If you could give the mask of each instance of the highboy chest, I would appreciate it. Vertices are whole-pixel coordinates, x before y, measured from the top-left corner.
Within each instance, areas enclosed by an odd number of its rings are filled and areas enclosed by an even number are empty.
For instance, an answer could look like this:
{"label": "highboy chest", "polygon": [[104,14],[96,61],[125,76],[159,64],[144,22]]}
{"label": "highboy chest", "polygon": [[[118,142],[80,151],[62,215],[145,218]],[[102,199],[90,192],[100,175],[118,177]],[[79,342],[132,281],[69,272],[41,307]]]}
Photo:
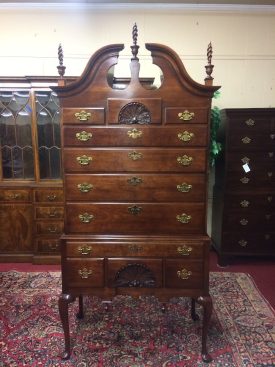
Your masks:
{"label": "highboy chest", "polygon": [[61,240],[62,272],[62,293],[59,300],[59,308],[65,336],[65,359],[70,357],[70,341],[68,317],[68,304],[79,297],[79,317],[83,316],[83,295],[94,295],[110,301],[117,294],[137,296],[149,294],[157,296],[161,301],[167,301],[172,297],[179,296],[190,297],[192,314],[195,320],[195,302],[201,304],[204,309],[202,337],[202,357],[206,362],[211,360],[206,347],[206,338],[212,307],[208,284],[209,278],[208,259],[209,239],[206,233],[206,220],[209,120],[212,96],[217,87],[212,87],[211,66],[212,48],[208,49],[207,77],[204,85],[194,82],[187,73],[179,57],[168,47],[158,44],[149,43],[145,46],[151,53],[153,61],[162,71],[161,86],[152,88],[140,81],[137,36],[137,29],[134,25],[133,32],[132,58],[130,63],[131,77],[125,88],[116,88],[109,73],[118,60],[119,52],[125,47],[121,44],[114,44],[101,48],[91,58],[81,77],[70,84],[54,88],[58,95],[62,109],[62,126],[65,208],[65,232]]}

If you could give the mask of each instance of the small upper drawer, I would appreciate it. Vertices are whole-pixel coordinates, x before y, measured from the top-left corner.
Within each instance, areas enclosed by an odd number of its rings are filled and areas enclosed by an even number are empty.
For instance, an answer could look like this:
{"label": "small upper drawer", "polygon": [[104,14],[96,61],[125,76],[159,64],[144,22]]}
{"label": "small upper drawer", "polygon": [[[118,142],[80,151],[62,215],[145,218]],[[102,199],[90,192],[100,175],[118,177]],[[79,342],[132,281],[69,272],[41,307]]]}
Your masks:
{"label": "small upper drawer", "polygon": [[63,124],[76,124],[74,123],[86,125],[100,124],[100,125],[105,123],[105,113],[104,108],[64,108],[63,111]]}
{"label": "small upper drawer", "polygon": [[58,239],[39,239],[36,241],[37,247],[37,252],[40,253],[59,253],[60,244]]}
{"label": "small upper drawer", "polygon": [[30,190],[20,189],[6,189],[6,188],[0,190],[0,199],[1,201],[16,202],[30,202],[31,200],[31,192]]}
{"label": "small upper drawer", "polygon": [[35,210],[35,218],[38,219],[62,219],[64,216],[64,207],[60,206],[61,207],[36,207]]}
{"label": "small upper drawer", "polygon": [[183,124],[204,123],[208,123],[208,112],[208,108],[203,108],[183,107],[169,107],[165,109],[165,123],[168,124]]}
{"label": "small upper drawer", "polygon": [[64,224],[63,221],[42,221],[40,222],[36,222],[36,232],[37,234],[52,235],[59,235],[63,233]]}
{"label": "small upper drawer", "polygon": [[68,285],[72,287],[77,287],[79,288],[88,286],[89,287],[104,287],[104,260],[99,258],[95,259],[67,260],[65,261],[64,270],[64,274],[66,274],[66,279],[65,277],[64,282],[68,282]]}
{"label": "small upper drawer", "polygon": [[61,189],[36,189],[34,194],[35,196],[35,201],[38,202],[52,203],[55,202],[63,202],[63,190]]}
{"label": "small upper drawer", "polygon": [[180,126],[153,127],[145,126],[136,126],[104,127],[76,127],[68,126],[64,127],[64,146],[95,147],[128,147],[135,146],[156,147],[160,146],[167,147],[198,146],[206,146],[208,134],[206,125],[198,125]]}
{"label": "small upper drawer", "polygon": [[171,288],[177,288],[198,289],[203,287],[204,276],[203,275],[203,263],[198,261],[181,260],[169,259],[165,259],[165,286]]}

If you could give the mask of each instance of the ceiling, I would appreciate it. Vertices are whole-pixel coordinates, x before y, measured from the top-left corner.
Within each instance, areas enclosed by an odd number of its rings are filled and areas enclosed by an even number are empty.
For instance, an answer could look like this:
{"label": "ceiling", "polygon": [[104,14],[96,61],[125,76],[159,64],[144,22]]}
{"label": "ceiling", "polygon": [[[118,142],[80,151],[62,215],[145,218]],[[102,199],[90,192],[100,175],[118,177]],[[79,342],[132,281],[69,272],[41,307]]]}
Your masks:
{"label": "ceiling", "polygon": [[11,1],[7,0],[3,1],[0,0],[0,4],[25,3],[68,3],[91,4],[100,4],[105,3],[103,4],[127,3],[132,4],[130,3],[141,4],[150,3],[150,4],[154,3],[173,4],[194,4],[198,5],[207,4],[221,4],[221,5],[225,4],[246,5],[275,5],[275,0],[202,0],[198,1],[192,0],[171,0],[173,1],[165,0],[159,0],[161,1],[153,0],[45,0],[42,2],[35,0],[16,0]]}

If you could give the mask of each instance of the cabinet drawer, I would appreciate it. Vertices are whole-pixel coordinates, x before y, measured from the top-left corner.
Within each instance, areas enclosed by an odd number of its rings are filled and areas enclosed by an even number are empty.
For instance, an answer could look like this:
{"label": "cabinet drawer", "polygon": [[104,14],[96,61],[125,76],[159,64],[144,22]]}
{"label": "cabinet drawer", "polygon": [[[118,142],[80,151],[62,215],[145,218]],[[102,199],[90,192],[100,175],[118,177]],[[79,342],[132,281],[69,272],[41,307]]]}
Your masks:
{"label": "cabinet drawer", "polygon": [[81,257],[85,258],[88,257],[134,257],[138,256],[141,257],[146,256],[158,258],[159,257],[176,257],[196,259],[200,259],[203,257],[204,247],[204,242],[180,241],[174,241],[178,244],[164,243],[166,242],[148,240],[148,242],[142,242],[132,240],[134,241],[120,242],[96,242],[80,241],[82,242],[70,241],[66,242],[66,256],[71,257]]}
{"label": "cabinet drawer", "polygon": [[204,201],[205,197],[205,177],[201,174],[159,174],[158,176],[151,174],[110,174],[76,175],[65,175],[66,196],[68,201],[102,201],[102,197],[106,201],[173,201],[179,202],[182,201],[189,202],[193,201],[200,202]]}
{"label": "cabinet drawer", "polygon": [[64,108],[62,112],[63,112],[63,124],[76,124],[76,123],[84,125],[103,124],[105,123],[105,113],[104,108],[88,108],[82,107],[84,108]]}
{"label": "cabinet drawer", "polygon": [[173,146],[179,147],[184,146],[205,146],[207,142],[207,125],[202,125],[171,127],[161,128],[163,127],[148,128],[148,126],[134,126],[136,127],[131,126],[115,127],[82,127],[84,126],[74,127],[68,126],[64,128],[64,146],[99,147],[114,147],[141,146],[153,147],[162,146],[166,147]]}
{"label": "cabinet drawer", "polygon": [[35,210],[35,218],[38,219],[62,219],[64,215],[64,207],[44,207],[40,206],[42,207],[36,207]]}
{"label": "cabinet drawer", "polygon": [[128,149],[124,148],[120,149],[90,149],[64,148],[64,167],[66,172],[111,172],[153,172],[205,172],[206,168],[206,150],[201,148],[196,149],[192,148],[173,149],[159,149],[155,148],[149,149],[140,148],[136,149]]}
{"label": "cabinet drawer", "polygon": [[237,195],[226,195],[225,200],[225,210],[235,210],[239,209],[239,213],[254,212],[254,213],[273,210],[271,211],[275,212],[275,192],[272,192],[264,194],[258,194],[256,193],[252,195],[245,192],[241,194]]}
{"label": "cabinet drawer", "polygon": [[176,203],[158,204],[147,203],[125,204],[102,203],[94,204],[88,204],[67,204],[66,208],[67,212],[67,220],[66,224],[71,233],[116,234],[169,234],[173,233],[184,234],[193,233],[200,234],[204,233],[205,223],[205,203],[184,203],[180,204]]}
{"label": "cabinet drawer", "polygon": [[141,259],[137,258],[133,259],[131,258],[127,259],[107,259],[107,267],[108,271],[107,276],[107,285],[110,287],[143,287],[147,288],[156,287],[162,287],[162,260],[158,259]]}
{"label": "cabinet drawer", "polygon": [[169,259],[165,259],[165,286],[171,288],[203,288],[203,263],[198,261],[181,260]]}
{"label": "cabinet drawer", "polygon": [[31,200],[31,192],[30,190],[18,189],[9,189],[3,188],[5,189],[0,189],[0,201],[15,202],[30,202]]}
{"label": "cabinet drawer", "polygon": [[42,253],[59,253],[60,248],[60,244],[58,239],[39,239],[36,241],[37,245],[37,252]]}
{"label": "cabinet drawer", "polygon": [[96,259],[76,259],[72,260],[68,259],[65,262],[64,270],[63,275],[66,282],[71,287],[104,287],[104,261],[101,257]]}
{"label": "cabinet drawer", "polygon": [[44,202],[48,203],[55,202],[63,202],[63,190],[61,189],[36,189],[35,192],[35,201],[38,202]]}
{"label": "cabinet drawer", "polygon": [[64,224],[63,221],[44,221],[38,222],[40,221],[36,222],[36,232],[37,234],[58,235],[63,233]]}
{"label": "cabinet drawer", "polygon": [[187,124],[202,123],[206,124],[208,121],[208,116],[209,110],[206,108],[200,108],[188,107],[184,106],[186,107],[169,107],[165,109],[165,123],[168,124]]}
{"label": "cabinet drawer", "polygon": [[224,219],[224,230],[248,231],[252,230],[256,230],[260,231],[265,230],[272,230],[275,226],[275,211],[265,211],[263,210],[253,211],[249,209],[242,211],[233,211],[235,210],[225,212]]}

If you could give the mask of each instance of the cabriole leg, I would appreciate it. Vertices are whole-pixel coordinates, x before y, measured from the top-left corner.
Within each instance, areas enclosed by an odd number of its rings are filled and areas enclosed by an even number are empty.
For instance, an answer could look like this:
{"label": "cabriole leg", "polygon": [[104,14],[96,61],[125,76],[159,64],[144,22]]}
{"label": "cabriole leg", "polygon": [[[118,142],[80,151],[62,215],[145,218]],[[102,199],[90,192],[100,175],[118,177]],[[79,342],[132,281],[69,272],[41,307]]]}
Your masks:
{"label": "cabriole leg", "polygon": [[69,328],[68,309],[68,305],[75,300],[75,297],[69,294],[61,294],[59,298],[59,304],[58,302],[59,307],[59,311],[61,322],[63,327],[65,344],[65,350],[62,356],[62,359],[69,359],[70,357],[71,350],[70,345],[70,333]]}
{"label": "cabriole leg", "polygon": [[211,317],[212,311],[212,300],[210,296],[201,296],[197,298],[197,302],[203,306],[204,311],[203,318],[202,339],[202,353],[201,351],[203,361],[208,363],[212,361],[212,357],[208,354],[207,349],[206,340],[207,342],[207,335]]}

